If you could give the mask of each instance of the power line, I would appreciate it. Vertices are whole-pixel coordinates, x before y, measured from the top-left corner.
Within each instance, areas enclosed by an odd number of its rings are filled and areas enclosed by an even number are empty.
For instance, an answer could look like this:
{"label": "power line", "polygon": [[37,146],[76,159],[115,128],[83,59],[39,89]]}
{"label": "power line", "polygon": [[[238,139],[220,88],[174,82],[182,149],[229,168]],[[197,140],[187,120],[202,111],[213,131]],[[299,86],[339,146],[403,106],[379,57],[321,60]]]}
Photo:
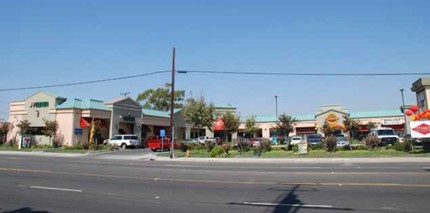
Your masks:
{"label": "power line", "polygon": [[[430,75],[430,73],[425,72],[403,73],[297,73],[291,72],[287,73],[283,72],[243,72],[227,71],[193,70],[175,70],[179,73],[185,74],[186,73],[216,74],[246,75],[259,75],[282,76],[409,76]],[[9,88],[4,88],[0,89],[0,92],[9,91],[36,89],[59,87],[72,86],[88,84],[98,83],[128,79],[135,78],[152,75],[163,73],[168,73],[172,71],[168,70],[165,70],[163,71],[156,71],[148,73],[142,74],[119,77],[103,79],[88,81],[69,83],[38,86],[23,87]]]}
{"label": "power line", "polygon": [[119,77],[104,79],[88,81],[70,83],[60,84],[49,85],[39,86],[24,87],[10,88],[6,88],[0,89],[0,92],[7,91],[25,90],[34,89],[38,89],[49,88],[58,87],[73,86],[78,85],[89,84],[105,82],[122,80],[127,79],[135,78],[152,75],[171,72],[172,71],[158,71],[142,74],[134,75]]}
{"label": "power line", "polygon": [[262,75],[283,76],[411,76],[426,75],[430,75],[430,73],[423,72],[405,73],[294,73],[272,72],[246,72],[224,71],[214,71],[192,70],[177,70],[178,73],[193,73],[214,74],[224,74],[245,75]]}

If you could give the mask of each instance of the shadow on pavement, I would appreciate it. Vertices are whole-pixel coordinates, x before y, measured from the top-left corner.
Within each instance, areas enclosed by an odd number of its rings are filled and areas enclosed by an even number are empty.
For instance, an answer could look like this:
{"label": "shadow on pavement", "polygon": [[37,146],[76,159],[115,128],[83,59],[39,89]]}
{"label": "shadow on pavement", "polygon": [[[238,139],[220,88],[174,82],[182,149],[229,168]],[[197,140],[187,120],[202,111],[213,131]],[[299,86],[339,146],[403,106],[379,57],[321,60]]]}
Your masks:
{"label": "shadow on pavement", "polygon": [[13,210],[1,211],[1,213],[51,213],[48,211],[38,211],[31,209],[33,208],[28,207],[24,207],[22,208],[21,208]]}

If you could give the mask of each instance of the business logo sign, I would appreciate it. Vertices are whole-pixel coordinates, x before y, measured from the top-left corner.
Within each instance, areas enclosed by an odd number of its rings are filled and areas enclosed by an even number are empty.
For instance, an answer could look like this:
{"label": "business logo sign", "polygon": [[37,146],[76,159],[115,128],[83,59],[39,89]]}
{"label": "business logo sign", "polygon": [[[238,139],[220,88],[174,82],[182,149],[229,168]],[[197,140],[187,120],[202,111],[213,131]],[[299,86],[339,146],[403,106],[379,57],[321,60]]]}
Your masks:
{"label": "business logo sign", "polygon": [[411,136],[414,138],[430,138],[430,121],[414,121],[410,123],[411,127]]}
{"label": "business logo sign", "polygon": [[49,102],[34,102],[30,103],[30,108],[45,108],[49,107]]}
{"label": "business logo sign", "polygon": [[327,123],[331,126],[335,126],[337,123],[339,119],[335,114],[332,113],[328,115],[325,120],[326,120]]}

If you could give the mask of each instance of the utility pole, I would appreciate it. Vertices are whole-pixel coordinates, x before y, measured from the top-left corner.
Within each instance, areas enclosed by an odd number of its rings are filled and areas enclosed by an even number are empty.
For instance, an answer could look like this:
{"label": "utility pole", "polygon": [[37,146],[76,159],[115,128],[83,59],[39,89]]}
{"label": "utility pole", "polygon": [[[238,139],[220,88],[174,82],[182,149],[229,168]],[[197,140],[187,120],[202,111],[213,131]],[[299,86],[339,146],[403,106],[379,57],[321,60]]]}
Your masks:
{"label": "utility pole", "polygon": [[277,100],[278,96],[277,95],[273,96],[275,97],[275,107],[276,117],[275,121],[279,120],[278,119],[278,107]]}
{"label": "utility pole", "polygon": [[130,94],[130,92],[126,92],[124,93],[120,93],[120,95],[124,95],[124,97],[127,97],[128,94]]}
{"label": "utility pole", "polygon": [[170,128],[171,138],[170,143],[171,141],[170,148],[170,159],[173,159],[174,157],[174,124],[173,120],[174,112],[174,94],[175,76],[175,48],[173,48],[172,61],[172,71],[171,76],[172,74],[171,83],[171,92],[170,111]]}
{"label": "utility pole", "polygon": [[403,96],[404,89],[400,89],[402,100],[402,110],[403,108],[402,112],[404,116],[405,123],[404,124],[404,132],[405,134],[409,134],[409,130],[408,126],[407,119],[405,111],[406,110],[405,107],[404,98],[404,94]]}

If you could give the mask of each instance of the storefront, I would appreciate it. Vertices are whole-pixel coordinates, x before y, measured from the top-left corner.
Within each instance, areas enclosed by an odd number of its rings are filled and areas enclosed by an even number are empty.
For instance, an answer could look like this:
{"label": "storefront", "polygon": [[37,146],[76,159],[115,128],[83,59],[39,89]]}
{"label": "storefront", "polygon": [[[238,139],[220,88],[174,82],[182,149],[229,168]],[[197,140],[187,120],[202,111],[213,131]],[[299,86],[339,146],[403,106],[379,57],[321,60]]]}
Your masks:
{"label": "storefront", "polygon": [[[87,99],[68,98],[44,91],[40,91],[21,101],[15,101],[10,104],[9,122],[15,127],[22,121],[26,120],[30,123],[31,133],[31,144],[52,144],[53,140],[57,140],[66,146],[70,146],[80,144],[88,144],[92,125],[94,125],[94,130],[93,143],[101,143],[105,139],[121,132],[140,135],[141,109],[139,105],[130,98],[122,98],[107,102],[106,105],[102,100]],[[42,133],[45,126],[45,121],[57,121],[58,127],[55,139],[51,139]],[[8,136],[8,140],[13,140],[17,141],[19,137],[18,128],[13,128]]]}

